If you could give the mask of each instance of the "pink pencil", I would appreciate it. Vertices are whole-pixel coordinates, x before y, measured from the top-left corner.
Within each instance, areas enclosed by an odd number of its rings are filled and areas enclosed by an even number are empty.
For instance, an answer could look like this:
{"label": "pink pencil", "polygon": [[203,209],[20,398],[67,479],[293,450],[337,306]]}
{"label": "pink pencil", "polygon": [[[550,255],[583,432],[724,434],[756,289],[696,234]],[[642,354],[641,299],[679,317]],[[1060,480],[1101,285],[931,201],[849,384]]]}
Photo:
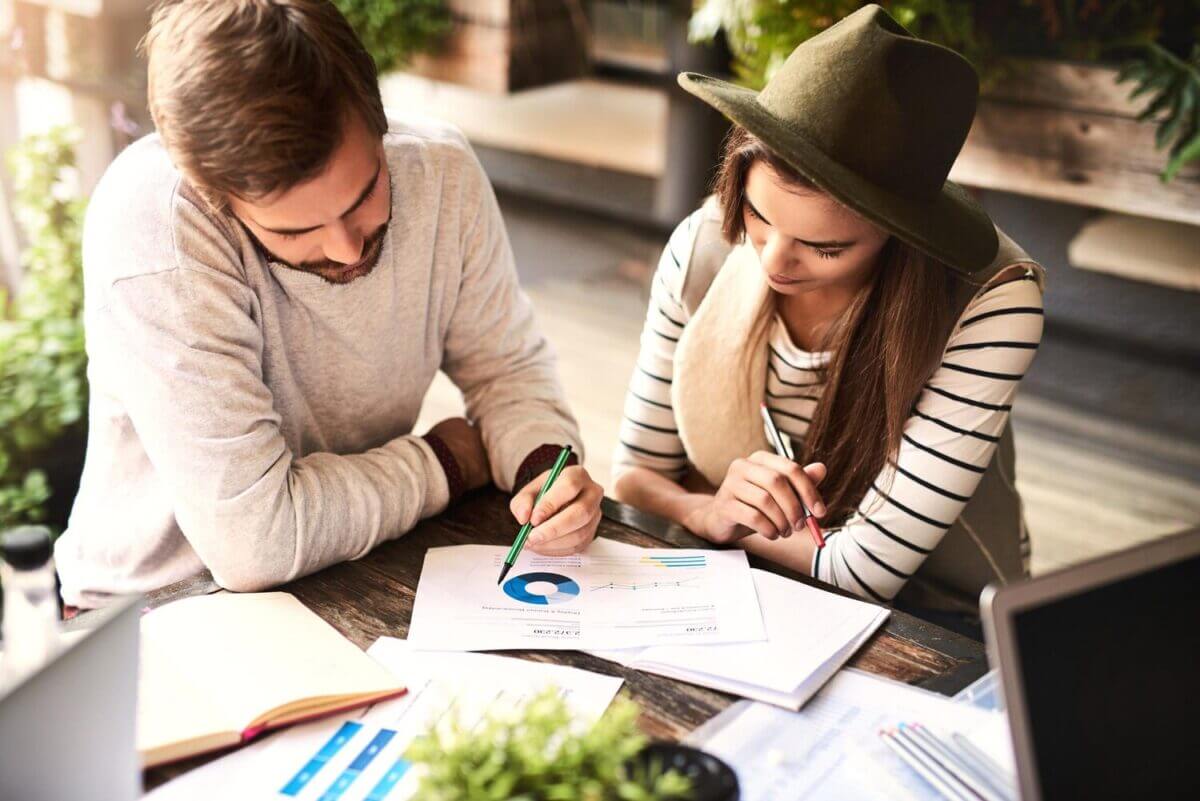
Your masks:
{"label": "pink pencil", "polygon": [[[777,454],[794,461],[794,456],[789,446],[775,424],[768,408],[765,403],[761,403],[760,410],[774,449]],[[800,501],[805,523],[817,548],[822,548],[826,545],[823,533],[816,519],[811,513],[801,497]]]}

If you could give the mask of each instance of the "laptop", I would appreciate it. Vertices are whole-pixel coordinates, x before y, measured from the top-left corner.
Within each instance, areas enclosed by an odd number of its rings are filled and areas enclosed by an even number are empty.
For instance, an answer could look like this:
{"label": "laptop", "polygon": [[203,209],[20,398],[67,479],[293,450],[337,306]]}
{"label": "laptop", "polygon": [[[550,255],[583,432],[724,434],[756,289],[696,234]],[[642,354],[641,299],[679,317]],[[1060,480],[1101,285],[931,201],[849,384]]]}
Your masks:
{"label": "laptop", "polygon": [[1023,582],[986,589],[980,601],[989,657],[999,672],[1011,728],[1021,798],[1025,801],[1121,799],[1200,799],[1200,529],[1196,529]]}
{"label": "laptop", "polygon": [[64,632],[62,648],[50,662],[0,694],[0,798],[27,801],[132,801],[141,795],[141,769],[135,741],[140,598],[130,598],[87,617],[90,628]]}

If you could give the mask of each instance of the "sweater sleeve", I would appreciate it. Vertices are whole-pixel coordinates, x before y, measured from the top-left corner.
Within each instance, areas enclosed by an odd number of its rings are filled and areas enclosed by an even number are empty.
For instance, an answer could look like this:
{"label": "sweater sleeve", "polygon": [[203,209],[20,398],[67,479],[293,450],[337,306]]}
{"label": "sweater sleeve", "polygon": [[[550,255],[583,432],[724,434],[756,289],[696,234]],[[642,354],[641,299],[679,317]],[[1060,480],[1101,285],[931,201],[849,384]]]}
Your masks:
{"label": "sweater sleeve", "polygon": [[531,303],[519,286],[513,254],[494,193],[478,161],[471,154],[462,182],[464,217],[463,266],[461,284],[445,341],[442,369],[463,393],[468,417],[480,425],[495,484],[504,490],[512,490],[525,460],[543,445],[570,445],[583,457],[582,447],[577,425],[567,406],[557,372],[555,355],[548,341],[538,332]]}
{"label": "sweater sleeve", "polygon": [[613,458],[614,474],[630,467],[644,467],[674,480],[680,480],[687,470],[687,457],[678,432],[671,396],[675,349],[689,317],[681,299],[683,280],[692,251],[697,229],[705,211],[700,208],[676,227],[663,250],[651,287],[651,292],[637,359],[626,394],[618,441]]}
{"label": "sweater sleeve", "polygon": [[447,505],[447,480],[430,445],[416,437],[404,436],[361,454],[314,453],[297,459],[287,446],[262,367],[263,338],[255,318],[259,311],[255,295],[237,278],[237,256],[220,233],[194,224],[176,226],[175,263],[157,272],[121,278],[107,288],[105,301],[89,326],[88,337],[99,339],[90,368],[121,376],[117,391],[148,459],[172,500],[174,515],[181,531],[221,586],[238,591],[258,591],[343,560],[362,557],[380,542],[396,537]]}
{"label": "sweater sleeve", "polygon": [[1032,273],[1019,278],[995,284],[981,291],[964,311],[945,348],[943,360],[922,391],[904,428],[897,458],[875,481],[855,512],[842,528],[828,531],[827,547],[815,551],[811,573],[817,578],[884,603],[895,596],[962,513],[992,459],[1008,418],[1020,381],[1032,361],[1041,338],[1043,319],[1041,288]]}

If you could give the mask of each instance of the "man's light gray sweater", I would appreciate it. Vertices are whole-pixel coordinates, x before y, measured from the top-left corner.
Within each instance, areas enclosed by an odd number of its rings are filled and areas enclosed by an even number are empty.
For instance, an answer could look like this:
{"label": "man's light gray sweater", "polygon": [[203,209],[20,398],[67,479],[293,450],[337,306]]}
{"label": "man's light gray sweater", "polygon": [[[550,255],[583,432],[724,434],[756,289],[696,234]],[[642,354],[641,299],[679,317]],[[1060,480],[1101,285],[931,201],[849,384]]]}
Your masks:
{"label": "man's light gray sweater", "polygon": [[551,350],[536,328],[530,303],[520,290],[509,242],[488,180],[461,133],[430,120],[393,120],[385,141],[393,213],[377,267],[369,274],[342,287],[269,261],[232,217],[211,213],[173,167],[156,135],[133,144],[112,164],[92,196],[83,236],[90,393],[88,457],[69,526],[55,548],[65,602],[84,607],[102,605],[110,595],[150,591],[208,567],[221,585],[244,592],[268,587],[342,560],[357,558],[444,508],[449,499],[446,475],[428,442],[410,434],[426,391],[439,368],[464,392],[469,416],[481,426],[496,485],[509,489],[524,458],[544,443],[580,445],[577,428],[564,402]]}

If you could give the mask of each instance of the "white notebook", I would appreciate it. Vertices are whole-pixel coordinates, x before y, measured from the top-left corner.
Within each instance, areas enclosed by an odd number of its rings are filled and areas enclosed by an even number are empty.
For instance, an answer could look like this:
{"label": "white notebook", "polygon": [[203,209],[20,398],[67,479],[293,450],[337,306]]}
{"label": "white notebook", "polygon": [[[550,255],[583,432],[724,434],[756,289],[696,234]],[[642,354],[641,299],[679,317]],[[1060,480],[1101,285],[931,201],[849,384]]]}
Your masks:
{"label": "white notebook", "polygon": [[405,687],[394,675],[288,593],[270,592],[253,594],[222,593],[183,599],[151,611],[142,618],[137,741],[144,768],[248,741],[267,730],[361,706],[403,693]]}
{"label": "white notebook", "polygon": [[596,655],[623,665],[794,710],[800,709],[854,654],[884,622],[890,613],[888,609],[819,589],[758,569],[751,569],[767,633],[767,641],[716,645],[655,646],[641,649],[590,651]]}

